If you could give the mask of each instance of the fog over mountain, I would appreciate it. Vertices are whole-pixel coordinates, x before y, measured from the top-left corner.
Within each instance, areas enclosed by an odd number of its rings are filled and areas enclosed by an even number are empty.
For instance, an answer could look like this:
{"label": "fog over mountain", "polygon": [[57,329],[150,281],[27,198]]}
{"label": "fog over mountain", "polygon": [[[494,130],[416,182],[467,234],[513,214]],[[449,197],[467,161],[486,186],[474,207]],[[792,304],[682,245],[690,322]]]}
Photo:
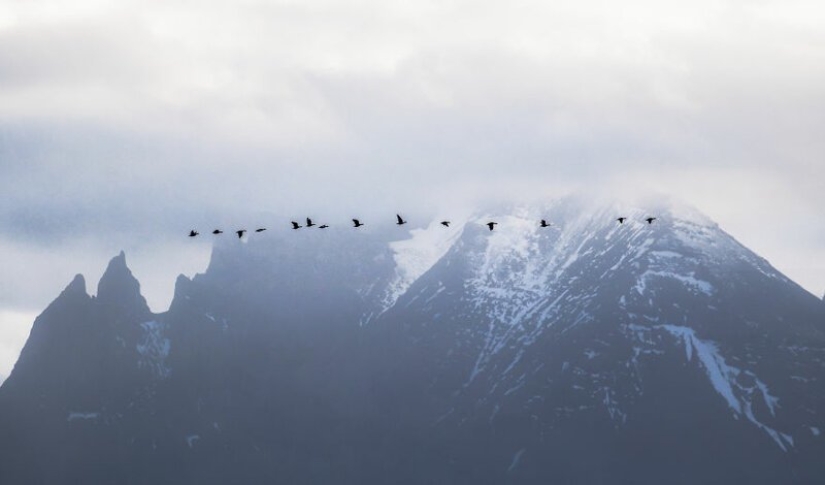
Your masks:
{"label": "fog over mountain", "polygon": [[[151,312],[122,252],[110,261],[93,297],[79,274],[39,317],[11,375],[0,390],[0,482],[6,483],[286,483],[513,484],[580,483],[687,484],[698,483],[815,484],[825,476],[825,387],[825,305],[690,206],[670,200],[628,204],[571,196],[553,202],[522,205],[494,204],[445,229],[438,221],[409,231],[389,224],[266,232],[241,241],[233,237],[216,238],[208,269],[192,278],[179,276],[168,312]],[[493,232],[483,224],[498,221]],[[552,227],[538,227],[544,217]]]}
{"label": "fog over mountain", "polygon": [[9,0],[0,2],[0,322],[0,377],[9,375],[35,317],[77,272],[96,283],[111,256],[124,249],[151,310],[164,313],[169,307],[177,274],[194,275],[208,264],[211,244],[184,238],[191,228],[263,224],[273,227],[308,214],[344,222],[351,217],[382,218],[401,210],[416,225],[444,209],[452,218],[461,203],[566,194],[575,191],[650,190],[688,199],[753,251],[817,297],[825,293],[825,163],[825,3],[808,0],[696,0],[690,1],[628,0],[618,3],[590,0],[449,1],[323,0],[162,1],[158,0]]}

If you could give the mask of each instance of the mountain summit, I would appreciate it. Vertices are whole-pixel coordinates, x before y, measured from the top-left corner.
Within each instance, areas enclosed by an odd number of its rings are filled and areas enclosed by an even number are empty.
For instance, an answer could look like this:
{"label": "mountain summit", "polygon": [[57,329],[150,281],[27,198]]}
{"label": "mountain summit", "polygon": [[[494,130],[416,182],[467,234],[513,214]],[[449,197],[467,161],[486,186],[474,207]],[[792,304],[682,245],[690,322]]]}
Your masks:
{"label": "mountain summit", "polygon": [[97,296],[97,303],[110,308],[117,314],[128,314],[138,318],[150,313],[146,300],[140,293],[140,285],[126,264],[125,252],[121,251],[119,255],[111,260],[98,285]]}
{"label": "mountain summit", "polygon": [[[438,221],[409,231],[395,226],[362,231],[272,232],[248,242],[220,241],[204,274],[178,278],[173,303],[166,314],[150,314],[122,254],[112,260],[93,299],[77,278],[41,316],[12,374],[0,390],[0,450],[0,483],[240,483],[263,482],[338,483],[819,483],[824,475],[825,430],[825,310],[820,300],[799,287],[696,210],[670,201],[642,206],[598,203],[574,197],[543,205],[490,210],[444,228]],[[492,233],[483,225],[492,219],[500,223]]]}

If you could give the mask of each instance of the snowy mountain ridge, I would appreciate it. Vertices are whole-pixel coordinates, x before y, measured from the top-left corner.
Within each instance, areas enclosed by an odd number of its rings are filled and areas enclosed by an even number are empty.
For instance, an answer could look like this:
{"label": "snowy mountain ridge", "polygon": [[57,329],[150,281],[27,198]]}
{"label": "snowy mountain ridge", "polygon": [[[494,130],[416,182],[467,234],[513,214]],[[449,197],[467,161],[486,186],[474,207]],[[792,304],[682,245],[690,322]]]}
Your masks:
{"label": "snowy mountain ridge", "polygon": [[[654,213],[658,218],[654,225],[669,224],[689,254],[701,252],[716,256],[734,248],[715,223],[695,209],[681,202],[670,200],[664,206],[661,202],[652,210],[617,202],[586,203],[576,199],[574,208],[569,198],[535,206],[514,206],[502,211],[491,211],[474,215],[445,231],[434,220],[424,229],[413,229],[410,238],[396,240],[390,243],[394,253],[397,275],[385,301],[386,309],[391,305],[459,241],[467,228],[472,227],[474,234],[484,235],[487,231],[482,226],[489,221],[496,221],[500,224],[487,235],[484,256],[473,262],[479,267],[471,284],[483,291],[497,292],[496,288],[508,287],[526,291],[540,291],[559,279],[566,269],[582,257],[603,257],[611,247],[596,253],[585,248],[597,234],[608,241],[620,234],[630,233],[631,237],[617,240],[618,244],[628,243],[628,251],[609,269],[616,270],[620,264],[633,261],[646,253],[654,239],[642,237],[649,225],[641,219]],[[656,254],[662,258],[684,256],[673,251],[660,251]],[[702,287],[701,282],[693,281],[691,275],[683,275],[683,281]],[[542,229],[537,222],[544,217],[553,225]],[[624,224],[617,224],[616,219],[620,214],[630,219]],[[661,272],[644,276],[665,276]],[[546,240],[550,234],[550,245]],[[766,273],[777,276],[776,272]]]}
{"label": "snowy mountain ridge", "polygon": [[[474,364],[466,373],[462,389],[474,396],[473,402],[490,401],[489,420],[501,411],[503,401],[528,409],[544,396],[518,393],[527,381],[541,375],[552,381],[557,370],[549,370],[541,356],[529,357],[547,342],[590,322],[603,320],[605,290],[616,294],[612,311],[626,315],[616,317],[618,327],[632,350],[621,358],[621,366],[612,365],[609,372],[586,371],[600,361],[598,346],[586,350],[573,388],[590,394],[620,426],[627,420],[629,406],[641,397],[644,385],[642,377],[634,370],[641,358],[652,360],[673,347],[657,335],[655,343],[650,334],[665,331],[684,343],[689,364],[695,351],[709,385],[730,407],[735,418],[742,417],[766,433],[784,452],[795,444],[791,436],[764,423],[777,415],[779,399],[768,392],[768,386],[752,369],[730,365],[714,340],[699,338],[689,321],[669,319],[659,308],[659,293],[674,293],[673,297],[705,302],[709,309],[726,295],[718,295],[736,264],[745,263],[765,277],[787,283],[787,279],[730,237],[712,221],[684,204],[657,207],[653,225],[642,221],[652,212],[636,207],[625,207],[619,212],[614,204],[605,204],[586,212],[565,200],[544,208],[521,207],[503,214],[493,212],[472,218],[439,263],[466,268],[467,272],[460,289],[438,280],[407,285],[415,295],[396,298],[400,304],[425,303],[425,309],[439,307],[439,301],[462,296],[473,319],[484,323],[456,337],[450,352],[472,350]],[[491,219],[500,222],[495,231],[489,232],[482,225]],[[554,222],[554,228],[541,228],[536,222],[543,217]],[[626,389],[618,391],[607,382],[622,380]],[[479,395],[466,390],[475,384],[483,388]],[[615,222],[618,215],[630,217],[624,225]],[[559,409],[566,414],[580,411]]]}

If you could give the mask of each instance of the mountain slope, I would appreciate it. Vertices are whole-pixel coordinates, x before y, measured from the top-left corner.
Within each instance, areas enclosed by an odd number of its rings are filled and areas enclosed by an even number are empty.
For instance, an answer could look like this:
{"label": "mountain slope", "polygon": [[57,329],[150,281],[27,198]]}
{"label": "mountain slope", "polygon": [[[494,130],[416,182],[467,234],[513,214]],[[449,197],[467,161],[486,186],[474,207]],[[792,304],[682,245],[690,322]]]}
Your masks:
{"label": "mountain slope", "polygon": [[[384,359],[393,356],[398,366],[384,378],[390,383],[399,373],[405,383],[414,382],[391,405],[430,408],[429,414],[462,428],[475,426],[494,436],[499,420],[511,431],[522,421],[508,452],[499,451],[500,469],[518,457],[518,468],[539,467],[574,435],[588,444],[578,457],[583,468],[596,457],[607,462],[625,447],[634,447],[646,457],[671,447],[671,468],[692,469],[687,476],[700,481],[718,475],[719,468],[707,468],[707,462],[724,457],[733,471],[730,480],[779,480],[788,475],[771,475],[778,466],[787,467],[801,452],[794,447],[799,440],[810,442],[822,425],[822,389],[815,375],[821,375],[823,339],[816,301],[705,218],[659,208],[661,223],[613,223],[614,210],[569,211],[563,206],[543,210],[562,225],[560,231],[537,228],[537,214],[527,211],[513,216],[483,217],[502,221],[507,233],[467,230],[455,247],[401,298],[386,324],[405,322],[403,335],[386,330],[397,338]],[[746,448],[731,448],[729,441],[697,462],[690,457],[719,443],[719,435],[739,436]],[[625,457],[608,475],[630,475],[637,465],[649,471],[649,461]],[[548,480],[576,460],[574,456],[547,473]],[[595,450],[612,439],[619,439],[600,456]],[[696,475],[700,463],[708,469],[709,476]],[[639,221],[643,213],[630,210],[631,221]]]}

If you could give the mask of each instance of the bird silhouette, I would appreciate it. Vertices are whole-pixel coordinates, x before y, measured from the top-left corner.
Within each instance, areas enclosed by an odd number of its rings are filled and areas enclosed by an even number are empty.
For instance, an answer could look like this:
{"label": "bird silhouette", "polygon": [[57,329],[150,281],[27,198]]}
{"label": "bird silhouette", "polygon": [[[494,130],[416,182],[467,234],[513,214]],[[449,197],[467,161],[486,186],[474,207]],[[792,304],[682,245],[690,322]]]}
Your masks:
{"label": "bird silhouette", "polygon": [[194,230],[190,230],[189,237],[196,237],[200,233]]}
{"label": "bird silhouette", "polygon": [[449,227],[450,223],[450,221],[441,221],[441,223],[440,224],[446,227]]}
{"label": "bird silhouette", "polygon": [[324,224],[320,226],[319,225],[319,229],[324,229],[329,227],[328,225]]}
{"label": "bird silhouette", "polygon": [[358,220],[360,219],[352,219],[353,223],[354,223],[354,227],[357,228],[363,225],[365,225]]}
{"label": "bird silhouette", "polygon": [[259,228],[254,231],[257,233],[258,233],[268,230],[265,228]]}
{"label": "bird silhouette", "polygon": [[243,238],[243,235],[248,231],[244,229],[241,229],[241,230],[234,231],[237,235],[239,239]]}
{"label": "bird silhouette", "polygon": [[546,222],[546,220],[542,219],[540,223],[540,227],[550,227],[551,225]]}
{"label": "bird silhouette", "polygon": [[298,229],[302,227],[302,226],[298,225],[300,224],[292,220],[291,225],[292,223],[292,229]]}
{"label": "bird silhouette", "polygon": [[216,229],[212,231],[212,234],[216,235],[224,233],[223,232],[223,231],[219,229]]}
{"label": "bird silhouette", "polygon": [[620,217],[616,219],[619,223],[619,224],[623,224],[627,218],[625,217]]}
{"label": "bird silhouette", "polygon": [[401,216],[398,213],[397,216],[397,220],[396,225],[401,225],[406,224],[407,221],[403,220]]}
{"label": "bird silhouette", "polygon": [[312,222],[311,218],[306,218],[306,227],[312,227],[316,225]]}
{"label": "bird silhouette", "polygon": [[657,218],[655,217],[649,217],[644,220],[647,221],[648,224],[652,224]]}
{"label": "bird silhouette", "polygon": [[492,231],[494,230],[494,226],[498,224],[497,222],[489,222],[485,225],[487,225],[490,231]]}

